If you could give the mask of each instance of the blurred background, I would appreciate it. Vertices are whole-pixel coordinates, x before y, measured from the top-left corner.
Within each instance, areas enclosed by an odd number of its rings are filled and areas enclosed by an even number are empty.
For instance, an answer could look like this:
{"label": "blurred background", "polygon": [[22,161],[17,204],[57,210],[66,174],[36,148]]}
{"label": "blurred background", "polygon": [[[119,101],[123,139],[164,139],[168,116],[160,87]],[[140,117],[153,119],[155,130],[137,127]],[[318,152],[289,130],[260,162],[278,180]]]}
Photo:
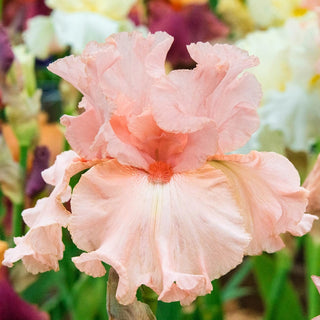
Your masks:
{"label": "blurred background", "polygon": [[[303,182],[313,167],[320,150],[320,40],[318,12],[320,1],[282,0],[82,0],[0,0],[0,258],[2,262],[4,252],[12,243],[13,236],[18,236],[26,232],[26,226],[17,218],[23,209],[34,206],[36,200],[48,195],[51,189],[42,179],[40,172],[52,165],[57,155],[69,147],[63,133],[64,129],[58,122],[62,114],[75,115],[80,111],[76,108],[82,96],[76,89],[47,70],[48,64],[59,58],[72,54],[79,54],[90,40],[101,42],[115,32],[139,30],[145,34],[161,30],[167,32],[175,38],[167,58],[167,70],[195,67],[185,46],[191,42],[204,41],[234,44],[259,57],[260,65],[252,69],[262,86],[263,98],[259,110],[261,125],[250,141],[239,152],[246,153],[252,150],[279,152],[289,158],[297,168]],[[283,236],[287,247],[278,253],[245,258],[244,262],[233,271],[213,283],[213,293],[199,298],[189,306],[181,307],[179,303],[157,303],[157,296],[144,286],[139,289],[137,298],[149,304],[159,320],[235,320],[250,319],[297,320],[310,319],[320,314],[320,296],[310,277],[314,274],[320,275],[320,238],[319,223],[315,222],[311,233],[301,238]],[[70,259],[79,254],[66,229],[63,236],[66,248],[59,272],[52,271],[37,275],[27,273],[22,263],[18,263],[10,270],[2,266],[0,270],[0,320],[75,319],[108,320],[106,309],[106,283],[108,276],[93,278],[79,272]],[[71,186],[76,185],[79,175],[72,178]]]}

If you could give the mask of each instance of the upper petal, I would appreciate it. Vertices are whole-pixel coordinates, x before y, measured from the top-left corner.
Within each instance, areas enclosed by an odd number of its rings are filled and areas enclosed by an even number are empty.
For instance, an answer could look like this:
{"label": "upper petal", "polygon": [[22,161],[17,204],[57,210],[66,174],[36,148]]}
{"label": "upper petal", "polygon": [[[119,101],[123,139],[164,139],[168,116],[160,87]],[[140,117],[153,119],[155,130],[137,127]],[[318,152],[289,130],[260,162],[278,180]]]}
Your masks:
{"label": "upper petal", "polygon": [[191,55],[198,63],[196,68],[192,70],[184,70],[172,71],[167,77],[163,77],[153,88],[152,100],[154,117],[160,127],[168,131],[178,132],[176,131],[192,132],[198,130],[211,123],[215,125],[218,131],[218,141],[211,141],[218,144],[218,151],[223,153],[231,151],[245,144],[249,139],[251,135],[258,127],[259,122],[256,110],[261,98],[261,89],[255,77],[249,74],[238,75],[244,70],[257,64],[256,58],[250,56],[245,52],[235,47],[227,45],[218,45],[212,46],[208,43],[191,44],[188,48]]}
{"label": "upper petal", "polygon": [[229,155],[213,157],[211,164],[216,168],[221,170],[227,177],[240,207],[246,223],[246,229],[253,236],[248,250],[248,254],[259,254],[263,251],[272,252],[279,250],[283,245],[280,234],[288,231],[294,235],[303,235],[311,229],[312,223],[316,217],[304,214],[307,201],[307,191],[299,186],[300,182],[298,173],[292,164],[284,157],[274,153],[264,153],[252,152],[247,155]]}
{"label": "upper petal", "polygon": [[186,304],[194,300],[196,296],[208,293],[212,288],[210,281],[224,274],[241,262],[245,250],[250,240],[244,229],[243,220],[230,191],[227,181],[222,173],[207,165],[196,171],[191,171],[187,174],[175,174],[169,183],[161,184],[149,182],[146,172],[121,165],[114,160],[96,165],[83,175],[74,190],[71,203],[73,213],[69,227],[73,240],[78,247],[89,252],[73,259],[79,269],[93,276],[101,276],[105,272],[101,261],[112,265],[120,276],[117,297],[120,303],[127,304],[134,300],[137,288],[142,284],[149,286],[159,295],[159,299],[168,302],[178,300]]}
{"label": "upper petal", "polygon": [[70,83],[85,96],[88,101],[95,110],[100,115],[101,119],[109,118],[114,106],[107,100],[102,91],[101,86],[101,75],[115,63],[119,56],[118,52],[114,43],[110,42],[99,44],[95,42],[90,42],[87,45],[82,55],[76,57],[72,55],[58,60],[50,64],[48,68],[50,71],[58,75]]}
{"label": "upper petal", "polygon": [[154,78],[158,77],[165,74],[164,64],[167,52],[173,40],[171,36],[163,32],[158,32],[154,34],[149,34],[146,38],[141,34],[136,31],[131,33],[119,33],[112,36],[107,39],[107,43],[113,43],[116,47],[119,53],[120,57],[116,64],[102,74],[102,87],[104,94],[114,102],[117,107],[117,114],[128,116],[134,114],[140,114],[144,109],[149,108],[149,95],[150,89],[154,82]]}

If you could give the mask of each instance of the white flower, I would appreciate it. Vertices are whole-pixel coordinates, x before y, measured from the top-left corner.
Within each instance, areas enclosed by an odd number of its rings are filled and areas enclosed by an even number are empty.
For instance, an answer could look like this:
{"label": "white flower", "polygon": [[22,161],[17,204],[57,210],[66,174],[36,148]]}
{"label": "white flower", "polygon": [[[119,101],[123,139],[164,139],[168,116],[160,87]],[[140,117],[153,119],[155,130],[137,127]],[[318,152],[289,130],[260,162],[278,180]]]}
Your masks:
{"label": "white flower", "polygon": [[282,24],[287,19],[294,16],[295,12],[299,7],[301,0],[258,0],[247,0],[247,6],[250,13],[257,27],[263,28],[267,28],[271,26],[277,26]]}
{"label": "white flower", "polygon": [[25,43],[27,47],[32,54],[39,59],[45,59],[51,54],[55,52],[63,49],[58,43],[55,34],[55,32],[52,20],[50,16],[42,16],[40,15],[28,20],[28,26],[26,30],[23,35]]}
{"label": "white flower", "polygon": [[318,87],[317,63],[320,57],[319,30],[317,18],[314,13],[310,13],[300,18],[289,19],[283,27],[273,28],[266,31],[260,31],[252,33],[237,43],[242,48],[248,50],[250,54],[258,56],[261,64],[252,70],[262,85],[264,96],[259,112],[261,121],[260,129],[253,137],[246,148],[251,150],[251,145],[261,150],[270,150],[270,134],[275,135],[282,141],[281,149],[288,148],[294,151],[308,151],[313,143],[320,137],[320,91]]}

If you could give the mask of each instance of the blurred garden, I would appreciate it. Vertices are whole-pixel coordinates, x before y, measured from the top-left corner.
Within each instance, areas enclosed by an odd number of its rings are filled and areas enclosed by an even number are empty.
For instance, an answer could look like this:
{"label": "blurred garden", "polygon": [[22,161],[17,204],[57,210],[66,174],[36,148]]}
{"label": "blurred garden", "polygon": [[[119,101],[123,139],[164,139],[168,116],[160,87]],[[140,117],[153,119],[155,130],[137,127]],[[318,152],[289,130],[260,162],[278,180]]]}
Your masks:
{"label": "blurred garden", "polygon": [[0,0],[0,320],[149,320],[299,320],[320,319],[320,129],[320,0]]}

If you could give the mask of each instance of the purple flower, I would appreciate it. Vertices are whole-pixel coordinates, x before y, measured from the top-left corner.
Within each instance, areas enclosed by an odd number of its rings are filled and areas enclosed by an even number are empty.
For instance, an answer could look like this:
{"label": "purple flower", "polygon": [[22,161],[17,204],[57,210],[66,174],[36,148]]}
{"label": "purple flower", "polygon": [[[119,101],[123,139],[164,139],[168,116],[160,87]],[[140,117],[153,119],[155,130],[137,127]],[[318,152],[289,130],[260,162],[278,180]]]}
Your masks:
{"label": "purple flower", "polygon": [[0,73],[6,73],[9,69],[14,59],[14,55],[11,46],[7,33],[4,27],[0,24]]}
{"label": "purple flower", "polygon": [[178,8],[171,5],[161,0],[149,1],[149,19],[148,26],[151,32],[161,31],[165,31],[174,37],[174,42],[168,54],[168,61],[175,67],[191,66],[193,62],[186,49],[186,45],[187,45],[193,42],[203,41],[203,42],[227,36],[229,30],[210,10],[209,5],[189,5]]}
{"label": "purple flower", "polygon": [[35,150],[34,154],[34,158],[31,172],[26,185],[26,189],[25,191],[27,196],[32,197],[36,196],[39,193],[44,189],[46,184],[41,175],[42,171],[48,168],[49,164],[50,153],[49,149],[45,146],[38,146]]}
{"label": "purple flower", "polygon": [[14,291],[8,280],[4,277],[0,277],[0,316],[1,320],[49,320],[49,317],[47,313],[39,311],[36,307],[29,304],[25,301],[20,298],[18,294]]}

